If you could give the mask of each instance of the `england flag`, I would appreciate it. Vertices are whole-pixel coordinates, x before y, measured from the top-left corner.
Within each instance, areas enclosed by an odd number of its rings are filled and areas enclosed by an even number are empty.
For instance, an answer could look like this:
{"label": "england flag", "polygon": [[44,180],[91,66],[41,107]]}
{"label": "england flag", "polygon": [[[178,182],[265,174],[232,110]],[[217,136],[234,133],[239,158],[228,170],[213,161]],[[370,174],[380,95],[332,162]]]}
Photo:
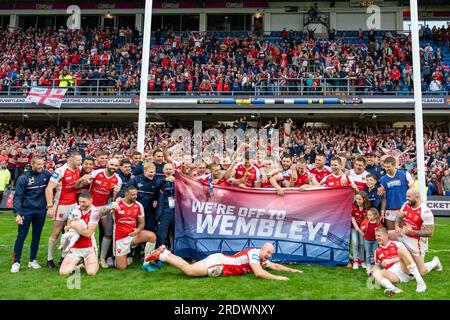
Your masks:
{"label": "england flag", "polygon": [[33,103],[46,105],[58,108],[60,108],[65,95],[68,89],[52,88],[45,88],[33,87],[25,100],[26,103]]}

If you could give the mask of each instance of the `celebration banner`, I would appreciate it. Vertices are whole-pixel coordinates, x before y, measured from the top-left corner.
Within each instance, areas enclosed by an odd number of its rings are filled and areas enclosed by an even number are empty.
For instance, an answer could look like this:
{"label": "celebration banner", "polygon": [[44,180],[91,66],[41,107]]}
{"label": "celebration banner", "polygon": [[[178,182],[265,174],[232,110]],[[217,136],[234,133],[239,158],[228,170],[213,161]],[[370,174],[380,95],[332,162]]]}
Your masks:
{"label": "celebration banner", "polygon": [[335,266],[348,264],[349,254],[351,219],[351,209],[354,193],[351,188],[311,190],[301,192],[294,190],[286,190],[283,197],[277,195],[273,189],[244,189],[233,187],[214,186],[211,193],[209,186],[183,174],[178,174],[175,186],[176,207],[175,212],[175,253],[181,257],[199,260],[213,253],[233,254],[249,247],[259,247],[267,241],[273,242],[275,249],[273,261]]}

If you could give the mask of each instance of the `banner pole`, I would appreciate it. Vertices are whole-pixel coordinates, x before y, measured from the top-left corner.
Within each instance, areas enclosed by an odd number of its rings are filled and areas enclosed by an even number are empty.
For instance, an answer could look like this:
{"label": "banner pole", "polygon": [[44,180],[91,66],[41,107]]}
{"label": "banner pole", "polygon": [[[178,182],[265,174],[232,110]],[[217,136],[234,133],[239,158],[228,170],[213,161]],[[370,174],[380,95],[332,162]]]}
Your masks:
{"label": "banner pole", "polygon": [[419,188],[421,199],[424,202],[426,198],[425,185],[425,169],[424,150],[423,127],[422,99],[421,80],[419,37],[418,15],[417,0],[410,0],[410,6],[412,46],[413,68],[414,97],[415,103],[415,117],[416,139],[417,168]]}
{"label": "banner pole", "polygon": [[144,27],[143,36],[143,51],[142,56],[140,92],[139,107],[138,133],[137,150],[142,153],[144,153],[145,145],[145,137],[146,115],[146,107],[148,88],[149,60],[150,49],[151,41],[151,24],[153,0],[146,0],[145,5]]}

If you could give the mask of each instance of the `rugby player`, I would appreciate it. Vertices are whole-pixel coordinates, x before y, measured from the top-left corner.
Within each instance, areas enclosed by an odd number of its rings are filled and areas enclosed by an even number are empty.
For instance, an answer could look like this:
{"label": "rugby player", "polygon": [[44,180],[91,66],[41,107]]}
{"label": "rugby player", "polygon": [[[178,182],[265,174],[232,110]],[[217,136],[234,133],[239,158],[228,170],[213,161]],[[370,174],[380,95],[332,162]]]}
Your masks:
{"label": "rugby player", "polygon": [[[145,230],[144,208],[137,200],[138,191],[136,187],[131,185],[125,189],[125,197],[119,201],[100,209],[100,213],[102,217],[111,213],[114,220],[113,245],[113,252],[114,252],[116,268],[121,269],[126,269],[128,264],[127,261],[127,254],[131,252],[131,249],[137,246],[141,243],[155,243],[156,239],[155,233]],[[148,255],[151,250],[145,253]],[[148,247],[146,244],[146,251]]]}
{"label": "rugby player", "polygon": [[263,269],[263,267],[272,270],[279,271],[283,271],[295,273],[303,273],[302,270],[291,268],[275,263],[269,261],[274,252],[274,246],[270,243],[265,243],[260,249],[254,248],[250,248],[230,256],[219,253],[213,254],[200,261],[190,264],[181,258],[173,254],[163,246],[161,246],[146,257],[145,261],[161,260],[170,264],[181,270],[186,275],[192,277],[201,277],[208,276],[212,277],[242,275],[253,272],[259,278],[286,281],[290,278],[283,276],[274,275]]}
{"label": "rugby player", "polygon": [[425,203],[421,202],[420,193],[417,189],[411,188],[407,192],[406,196],[407,200],[403,205],[397,215],[395,225],[395,231],[390,231],[389,234],[390,239],[402,242],[411,254],[421,274],[424,275],[434,269],[438,271],[442,271],[443,267],[437,255],[429,262],[424,262],[426,252],[428,251],[428,238],[432,236],[434,231],[434,218],[432,213]]}
{"label": "rugby player", "polygon": [[375,230],[376,241],[378,242],[378,247],[375,252],[375,267],[373,270],[372,275],[385,289],[385,294],[391,296],[402,292],[404,292],[400,289],[393,285],[402,282],[407,282],[413,278],[416,280],[417,284],[416,292],[425,292],[427,287],[411,255],[407,249],[402,243],[395,241],[390,241],[389,238],[387,228],[381,227]]}
{"label": "rugby player", "polygon": [[[82,186],[82,180],[80,178],[80,167],[82,160],[80,153],[74,152],[69,156],[66,164],[59,168],[57,168],[51,177],[45,192],[47,204],[47,217],[53,217],[54,221],[53,229],[49,239],[48,248],[47,266],[52,269],[56,268],[54,261],[54,254],[56,246],[56,242],[67,221],[70,212],[76,207],[77,201],[77,188]],[[61,253],[64,257],[65,252]],[[55,196],[54,193],[55,188],[56,190]]]}

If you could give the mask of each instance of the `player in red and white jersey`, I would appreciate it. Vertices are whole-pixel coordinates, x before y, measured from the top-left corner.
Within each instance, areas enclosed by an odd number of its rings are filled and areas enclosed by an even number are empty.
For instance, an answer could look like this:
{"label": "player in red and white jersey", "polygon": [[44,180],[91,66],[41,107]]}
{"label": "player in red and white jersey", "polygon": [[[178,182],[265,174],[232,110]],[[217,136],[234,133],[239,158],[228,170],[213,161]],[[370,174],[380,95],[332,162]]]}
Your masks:
{"label": "player in red and white jersey", "polygon": [[402,243],[395,241],[390,241],[387,229],[383,227],[381,227],[375,230],[375,237],[378,244],[378,247],[375,252],[375,267],[373,270],[372,275],[385,289],[385,294],[392,296],[403,291],[392,284],[407,282],[415,277],[417,284],[416,292],[425,292],[427,289],[426,285],[411,255],[407,249]]}
{"label": "player in red and white jersey", "polygon": [[[100,169],[93,172],[90,190],[93,195],[93,205],[99,208],[100,210],[112,200],[116,199],[117,195],[120,191],[122,183],[121,178],[116,173],[120,165],[117,159],[113,158],[108,161],[106,169]],[[101,223],[103,229],[104,235],[101,242],[100,253],[100,264],[102,268],[107,268],[106,258],[107,252],[111,242],[111,238],[113,230],[113,222],[111,216],[102,216]]]}
{"label": "player in red and white jersey", "polygon": [[265,152],[264,148],[259,148],[256,153],[256,161],[252,163],[255,167],[259,169],[261,174],[261,187],[264,188],[272,188],[272,186],[269,180],[272,175],[272,168],[270,162],[267,162],[268,166],[266,164],[266,150]]}
{"label": "player in red and white jersey", "polygon": [[422,276],[434,269],[438,271],[442,271],[442,265],[438,257],[436,256],[429,262],[425,263],[425,255],[428,250],[428,237],[432,237],[434,230],[434,218],[432,212],[426,205],[427,204],[421,202],[420,194],[418,190],[411,187],[406,194],[407,201],[403,205],[396,217],[395,230],[390,231],[390,238],[394,240],[400,241],[404,244],[411,254]]}
{"label": "player in red and white jersey", "polygon": [[300,190],[304,190],[308,188],[308,186],[320,186],[320,185],[317,181],[314,175],[311,174],[308,170],[307,163],[306,159],[302,158],[299,158],[295,166],[296,170],[294,173],[294,177],[292,186],[300,188]]}
{"label": "player in red and white jersey", "polygon": [[354,168],[349,171],[349,176],[354,182],[357,187],[359,192],[363,191],[366,187],[366,181],[367,175],[371,174],[365,170],[366,162],[364,158],[363,157],[359,157],[355,160],[354,167]]}
{"label": "player in red and white jersey", "polygon": [[[47,267],[54,269],[56,267],[53,261],[57,240],[66,222],[70,212],[75,208],[77,201],[77,188],[81,187],[80,180],[80,167],[82,159],[80,153],[72,153],[68,158],[66,163],[61,167],[56,169],[51,178],[45,192],[47,204],[47,217],[53,217],[54,223],[52,232],[49,241],[48,248]],[[64,257],[65,252],[61,253]]]}
{"label": "player in red and white jersey", "polygon": [[338,188],[352,186],[355,191],[359,191],[353,180],[342,172],[342,165],[341,158],[337,157],[332,157],[330,163],[331,161],[331,167],[332,173],[321,180],[320,183],[323,186],[331,188]]}
{"label": "player in red and white jersey", "polygon": [[242,275],[253,272],[258,278],[280,280],[285,281],[290,279],[288,277],[273,275],[262,268],[264,267],[271,270],[291,272],[294,273],[302,273],[303,271],[278,264],[269,261],[274,252],[274,246],[270,243],[265,243],[260,249],[254,248],[247,249],[231,256],[220,253],[213,254],[204,259],[193,264],[190,264],[181,258],[173,254],[163,246],[158,248],[145,258],[145,261],[150,261],[159,260],[164,261],[174,266],[179,269],[186,275],[192,277],[201,277],[208,276],[212,277],[225,276]]}
{"label": "player in red and white jersey", "polygon": [[146,243],[145,250],[145,254],[148,255],[155,246],[156,236],[153,232],[145,230],[144,208],[137,200],[136,202],[138,192],[137,188],[133,186],[130,186],[125,189],[125,194],[124,198],[117,202],[113,202],[110,206],[107,206],[100,210],[102,216],[104,215],[111,214],[114,220],[113,243],[113,250],[116,261],[116,267],[119,269],[126,269],[127,265],[127,254],[131,252],[131,249],[137,246],[141,243]]}
{"label": "player in red and white jersey", "polygon": [[311,168],[310,172],[315,178],[318,182],[322,181],[324,177],[325,177],[331,174],[331,169],[325,165],[326,163],[326,155],[322,153],[321,154],[317,154],[315,160],[315,164],[313,168]]}
{"label": "player in red and white jersey", "polygon": [[239,164],[235,167],[233,176],[235,180],[234,184],[242,188],[261,187],[261,174],[259,169],[253,165],[250,161],[250,155],[248,151],[246,151],[244,157],[244,162]]}
{"label": "player in red and white jersey", "polygon": [[280,196],[284,195],[283,187],[290,187],[292,184],[292,180],[296,180],[294,171],[297,169],[293,168],[291,170],[292,164],[292,157],[287,154],[283,154],[281,161],[281,171],[273,175],[269,180],[271,184],[276,190],[277,194]]}
{"label": "player in red and white jersey", "polygon": [[83,261],[87,275],[95,275],[99,268],[95,233],[100,217],[99,210],[92,205],[92,194],[85,190],[83,190],[79,197],[79,206],[73,209],[80,212],[81,217],[85,222],[87,226],[87,229],[81,229],[75,221],[68,220],[68,224],[80,234],[80,238],[76,242],[65,257],[60,267],[60,275],[69,276],[81,261]]}

